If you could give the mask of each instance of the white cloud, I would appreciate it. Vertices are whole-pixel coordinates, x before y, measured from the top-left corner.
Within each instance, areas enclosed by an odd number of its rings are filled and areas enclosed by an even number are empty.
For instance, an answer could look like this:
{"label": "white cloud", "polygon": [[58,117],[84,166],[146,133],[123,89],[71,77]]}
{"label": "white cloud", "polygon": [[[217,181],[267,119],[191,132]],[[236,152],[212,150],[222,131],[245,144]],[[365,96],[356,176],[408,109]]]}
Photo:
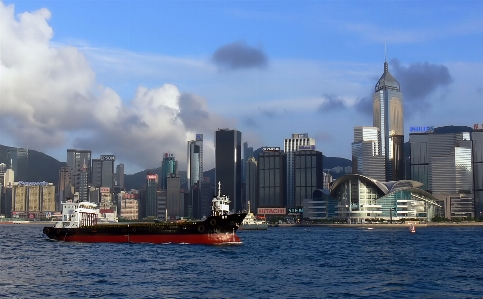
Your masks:
{"label": "white cloud", "polygon": [[[50,12],[46,9],[22,13],[16,19],[13,5],[6,6],[0,2],[0,100],[0,125],[6,129],[2,131],[3,139],[16,141],[11,146],[27,147],[38,150],[58,152],[59,148],[70,148],[89,149],[98,154],[111,153],[116,154],[118,160],[135,168],[154,168],[159,166],[164,152],[174,153],[182,165],[185,163],[186,149],[186,140],[194,138],[195,131],[186,128],[183,119],[188,119],[193,115],[202,114],[208,116],[203,126],[206,130],[215,130],[217,125],[224,122],[223,118],[208,112],[206,101],[198,96],[197,101],[206,103],[183,111],[179,104],[179,99],[182,94],[175,85],[158,83],[157,87],[150,88],[138,86],[131,101],[122,100],[116,91],[98,83],[94,72],[84,54],[75,47],[49,44],[54,32],[48,23]],[[124,65],[125,59],[111,54],[104,62],[109,65]],[[62,161],[64,157],[56,157]]]}

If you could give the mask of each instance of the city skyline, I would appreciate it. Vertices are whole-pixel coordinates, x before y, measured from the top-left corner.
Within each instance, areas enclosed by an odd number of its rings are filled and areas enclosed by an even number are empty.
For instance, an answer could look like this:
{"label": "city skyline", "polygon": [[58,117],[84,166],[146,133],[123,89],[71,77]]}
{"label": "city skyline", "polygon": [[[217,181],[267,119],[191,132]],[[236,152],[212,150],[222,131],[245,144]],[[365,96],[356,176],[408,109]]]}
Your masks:
{"label": "city skyline", "polygon": [[[482,47],[483,22],[477,12],[482,3],[469,1],[464,3],[438,2],[423,3],[394,1],[384,5],[385,10],[399,12],[398,22],[392,22],[392,15],[382,13],[374,19],[374,12],[382,9],[378,1],[350,2],[245,2],[136,2],[124,1],[113,6],[112,2],[4,1],[0,3],[1,37],[0,119],[2,144],[42,151],[62,161],[67,148],[89,149],[96,158],[101,154],[115,154],[119,162],[125,165],[126,173],[134,173],[142,169],[159,167],[165,151],[185,158],[187,141],[194,139],[196,133],[204,134],[204,163],[207,169],[214,168],[214,134],[218,128],[236,129],[243,133],[243,142],[254,148],[265,146],[283,146],[283,139],[295,133],[307,133],[316,140],[318,149],[325,155],[350,159],[353,127],[370,124],[372,117],[372,93],[384,60],[384,44],[387,43],[387,59],[391,72],[400,83],[404,97],[404,139],[408,140],[409,126],[471,125],[483,122],[476,109],[471,109],[483,95],[483,86],[477,74],[483,63],[478,52]],[[186,161],[182,161],[179,169],[186,169]]]}

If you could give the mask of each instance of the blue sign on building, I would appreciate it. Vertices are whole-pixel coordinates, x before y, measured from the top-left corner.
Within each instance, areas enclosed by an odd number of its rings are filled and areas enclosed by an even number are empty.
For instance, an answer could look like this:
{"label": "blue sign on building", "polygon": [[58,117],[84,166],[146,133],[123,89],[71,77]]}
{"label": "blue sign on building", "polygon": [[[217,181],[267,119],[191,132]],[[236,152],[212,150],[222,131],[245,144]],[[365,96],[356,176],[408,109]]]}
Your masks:
{"label": "blue sign on building", "polygon": [[433,133],[434,131],[434,127],[432,126],[421,126],[419,127],[410,127],[410,133]]}

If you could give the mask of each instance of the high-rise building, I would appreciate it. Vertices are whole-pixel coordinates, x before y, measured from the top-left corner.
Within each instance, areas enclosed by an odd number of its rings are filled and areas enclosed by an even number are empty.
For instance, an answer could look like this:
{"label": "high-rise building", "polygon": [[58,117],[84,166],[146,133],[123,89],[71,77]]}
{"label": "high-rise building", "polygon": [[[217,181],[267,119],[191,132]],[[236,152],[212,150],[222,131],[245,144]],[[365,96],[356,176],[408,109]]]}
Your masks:
{"label": "high-rise building", "polygon": [[73,198],[74,189],[71,182],[71,168],[69,167],[62,167],[59,171],[59,176],[58,191],[56,203],[56,211],[61,211],[62,209],[62,204],[60,204],[68,198]]}
{"label": "high-rise building", "polygon": [[313,146],[315,149],[315,139],[309,137],[307,133],[301,134],[292,134],[292,138],[284,139],[284,151],[286,154],[286,175],[287,173],[286,182],[287,207],[294,208],[295,206],[294,180],[294,153],[300,149],[309,149]]}
{"label": "high-rise building", "polygon": [[188,141],[187,156],[187,190],[190,198],[189,203],[188,212],[191,217],[198,219],[202,217],[201,213],[200,190],[201,186],[200,182],[203,178],[203,134],[196,134],[196,140]]}
{"label": "high-rise building", "polygon": [[[50,214],[55,211],[55,187],[52,183],[40,182],[33,183],[27,182],[15,182],[12,186],[12,198],[9,199],[11,203],[11,210],[6,211],[8,216],[8,217],[29,218],[48,218],[47,213]],[[8,214],[12,213],[12,215],[8,215]]]}
{"label": "high-rise building", "polygon": [[420,182],[424,185],[421,188],[429,192],[435,197],[442,201],[441,203],[444,207],[445,213],[445,217],[449,218],[458,217],[474,217],[474,197],[472,161],[472,143],[469,132],[457,133],[439,134],[428,132],[430,133],[414,133],[410,134],[411,157],[411,176],[412,180]]}
{"label": "high-rise building", "polygon": [[380,136],[379,151],[385,158],[385,181],[395,181],[405,179],[404,174],[404,130],[403,95],[401,91],[399,82],[389,73],[388,67],[388,63],[384,61],[384,72],[375,86],[375,92],[373,95],[373,126],[379,128]]}
{"label": "high-rise building", "polygon": [[102,187],[102,161],[99,159],[92,159],[91,176],[90,174],[91,182],[91,186],[96,187]]}
{"label": "high-rise building", "polygon": [[258,160],[257,164],[258,168],[258,194],[257,199],[253,204],[251,201],[251,209],[266,208],[284,208],[287,206],[286,185],[286,154],[281,151],[279,147],[264,147],[258,156]]}
{"label": "high-rise building", "polygon": [[380,148],[380,132],[378,127],[369,127],[359,126],[354,128],[354,141],[352,144],[352,173],[356,173],[382,181],[385,181],[385,157],[379,152]]}
{"label": "high-rise building", "polygon": [[178,175],[178,163],[174,155],[175,154],[165,153],[162,162],[161,176],[160,183],[160,189],[166,189],[167,187],[167,178],[171,176],[169,175],[173,173]]}
{"label": "high-rise building", "polygon": [[215,173],[216,183],[221,182],[221,194],[229,197],[231,201],[230,208],[237,212],[243,210],[242,203],[241,193],[242,179],[241,142],[242,135],[241,131],[225,129],[220,129],[215,132]]}
{"label": "high-rise building", "polygon": [[92,159],[91,182],[92,187],[106,187],[110,188],[111,192],[113,191],[114,183],[114,171],[115,155],[101,155],[99,159]]}
{"label": "high-rise building", "polygon": [[0,184],[2,187],[5,186],[4,179],[6,170],[7,170],[6,164],[4,163],[0,163]]}
{"label": "high-rise building", "polygon": [[178,219],[184,216],[184,196],[185,195],[181,196],[180,185],[180,174],[171,173],[167,179],[166,198],[166,206],[168,217],[171,219]]}
{"label": "high-rise building", "polygon": [[101,154],[100,159],[102,162],[101,183],[102,187],[109,187],[112,193],[113,190],[114,184],[114,170],[115,156],[113,155],[102,155]]}
{"label": "high-rise building", "polygon": [[18,148],[10,148],[7,153],[8,160],[10,164],[10,169],[14,170],[15,176],[15,181],[28,181],[28,149]]}
{"label": "high-rise building", "polygon": [[245,184],[246,180],[247,172],[246,170],[247,164],[248,159],[253,157],[254,152],[253,147],[249,147],[247,142],[244,142],[243,145],[243,160],[244,164],[243,169],[243,181]]}
{"label": "high-rise building", "polygon": [[137,192],[127,192],[121,191],[118,196],[119,196],[118,203],[118,210],[121,218],[128,220],[138,220],[139,218],[139,203],[137,197],[138,196]]}
{"label": "high-rise building", "polygon": [[89,167],[85,164],[85,160],[83,166],[78,170],[80,171],[77,177],[78,181],[78,187],[76,191],[79,195],[79,201],[88,201],[89,199],[89,189],[88,191],[89,185]]}
{"label": "high-rise building", "polygon": [[300,149],[294,153],[294,188],[295,194],[294,201],[295,207],[302,207],[305,199],[312,198],[313,192],[317,189],[322,189],[323,185],[323,171],[322,152],[316,150],[312,145],[310,149],[304,150]]}
{"label": "high-rise building", "polygon": [[199,189],[200,209],[200,217],[198,218],[207,217],[211,215],[212,204],[212,200],[215,193],[209,177],[203,177],[199,185]]}
{"label": "high-rise building", "polygon": [[[90,182],[91,164],[91,151],[87,150],[67,149],[67,157],[66,164],[71,170],[71,182],[74,187],[75,192],[80,192],[81,185],[81,181],[85,183],[85,178],[83,177],[87,172],[87,182]],[[86,182],[85,190],[87,195],[87,184]]]}
{"label": "high-rise building", "polygon": [[125,176],[124,169],[124,164],[119,164],[116,166],[115,181],[115,186],[119,186],[121,189],[122,191],[124,188],[124,180]]}
{"label": "high-rise building", "polygon": [[246,195],[247,207],[248,205],[248,200],[250,203],[250,207],[252,211],[248,212],[255,212],[258,207],[258,200],[257,196],[258,194],[257,181],[258,175],[257,177],[258,171],[257,162],[253,156],[247,159],[245,166],[245,170],[246,178],[245,185]]}
{"label": "high-rise building", "polygon": [[474,185],[475,207],[476,216],[483,219],[483,129],[477,129],[480,127],[475,127],[475,131],[472,132],[471,137],[473,143],[472,147],[473,151],[473,155],[472,159],[473,163],[473,172],[474,180],[473,178]]}
{"label": "high-rise building", "polygon": [[157,217],[157,202],[158,180],[158,175],[156,174],[148,174],[146,177],[146,183],[145,206],[145,216],[148,217]]}

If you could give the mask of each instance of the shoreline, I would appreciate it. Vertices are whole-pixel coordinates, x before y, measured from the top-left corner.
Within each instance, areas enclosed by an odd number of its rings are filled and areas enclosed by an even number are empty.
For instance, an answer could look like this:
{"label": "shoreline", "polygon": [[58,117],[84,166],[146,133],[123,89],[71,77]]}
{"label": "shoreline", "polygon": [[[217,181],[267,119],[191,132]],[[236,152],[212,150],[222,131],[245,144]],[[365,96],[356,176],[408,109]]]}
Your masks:
{"label": "shoreline", "polygon": [[418,227],[453,227],[476,226],[483,226],[483,222],[470,222],[456,223],[450,222],[452,223],[443,222],[439,223],[435,222],[431,222],[427,223],[415,223],[393,224],[386,223],[382,224],[371,224],[367,223],[363,224],[280,224],[277,226],[270,226],[273,227],[282,227],[280,228],[289,227],[329,227],[352,228],[359,228],[357,227],[366,228],[370,228],[368,227],[374,228],[378,227],[383,228],[404,228],[408,227],[412,224]]}

